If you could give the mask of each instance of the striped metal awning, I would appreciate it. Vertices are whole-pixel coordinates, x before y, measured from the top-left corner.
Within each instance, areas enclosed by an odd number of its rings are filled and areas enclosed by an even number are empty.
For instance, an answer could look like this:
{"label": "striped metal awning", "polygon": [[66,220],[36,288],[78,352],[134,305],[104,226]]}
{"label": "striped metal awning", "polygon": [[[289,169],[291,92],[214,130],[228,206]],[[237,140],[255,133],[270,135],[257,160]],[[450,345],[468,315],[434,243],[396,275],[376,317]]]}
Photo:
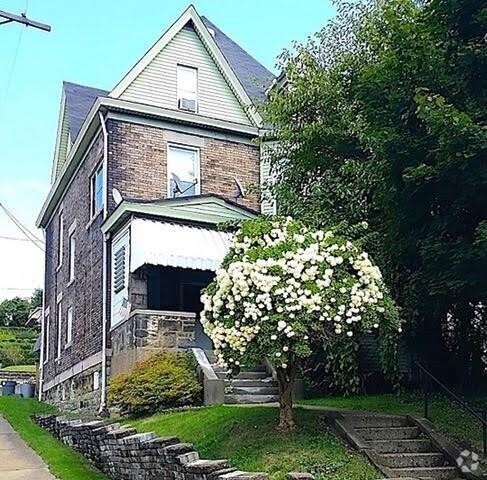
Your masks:
{"label": "striped metal awning", "polygon": [[175,223],[136,218],[131,221],[130,250],[130,269],[132,273],[145,264],[167,266],[203,270],[217,271],[228,250],[231,239],[231,234],[201,227],[184,225]]}

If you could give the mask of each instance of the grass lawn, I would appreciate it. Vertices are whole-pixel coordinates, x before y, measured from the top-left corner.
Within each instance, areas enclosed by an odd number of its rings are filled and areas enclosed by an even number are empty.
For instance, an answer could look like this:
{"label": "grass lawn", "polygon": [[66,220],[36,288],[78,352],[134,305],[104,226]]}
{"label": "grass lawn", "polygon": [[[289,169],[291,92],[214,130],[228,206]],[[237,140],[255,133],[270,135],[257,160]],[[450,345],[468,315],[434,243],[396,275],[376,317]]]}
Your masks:
{"label": "grass lawn", "polygon": [[1,369],[4,371],[13,372],[22,372],[35,373],[36,371],[36,365],[13,365]]}
{"label": "grass lawn", "polygon": [[50,413],[55,410],[51,407],[32,399],[24,399],[16,397],[0,396],[0,413],[20,435],[28,445],[36,451],[48,465],[51,472],[61,480],[106,480],[107,477],[92,468],[82,456],[63,444],[37,425],[30,419],[30,415],[38,413]]}
{"label": "grass lawn", "polygon": [[276,431],[278,409],[271,407],[250,407],[214,406],[195,410],[155,415],[140,419],[132,419],[127,422],[134,426],[140,431],[155,431],[159,436],[176,435],[183,441],[192,442],[202,458],[213,459],[228,459],[233,467],[243,470],[258,472],[263,471],[269,473],[272,480],[282,480],[289,471],[311,472],[323,480],[365,480],[381,478],[378,472],[360,455],[350,451],[337,437],[327,430],[319,412],[300,410],[296,410],[296,418],[300,429],[287,435]]}
{"label": "grass lawn", "polygon": [[[304,400],[299,403],[339,409],[362,410],[372,412],[378,412],[401,415],[409,414],[423,416],[423,405],[421,397],[410,395],[399,396],[395,395],[373,395],[369,396],[332,397]],[[475,419],[455,405],[449,403],[445,400],[436,399],[431,401],[429,411],[429,419],[443,432],[462,446],[471,448],[480,453],[482,449],[482,430],[479,423]],[[481,404],[483,399],[476,399],[476,403]]]}

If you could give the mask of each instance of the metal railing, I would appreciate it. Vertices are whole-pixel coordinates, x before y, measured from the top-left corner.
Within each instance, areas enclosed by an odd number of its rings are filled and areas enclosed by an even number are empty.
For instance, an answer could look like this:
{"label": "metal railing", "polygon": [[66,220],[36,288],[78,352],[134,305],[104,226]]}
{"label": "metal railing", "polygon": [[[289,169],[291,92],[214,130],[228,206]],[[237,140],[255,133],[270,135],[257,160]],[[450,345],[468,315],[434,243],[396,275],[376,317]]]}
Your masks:
{"label": "metal railing", "polygon": [[440,388],[443,394],[476,419],[481,424],[483,440],[483,453],[487,455],[487,410],[482,408],[478,408],[471,405],[454,393],[447,387],[436,377],[421,364],[415,361],[415,365],[419,368],[423,392],[424,408],[424,417],[429,419],[429,409],[430,399],[432,392],[431,386],[434,384]]}

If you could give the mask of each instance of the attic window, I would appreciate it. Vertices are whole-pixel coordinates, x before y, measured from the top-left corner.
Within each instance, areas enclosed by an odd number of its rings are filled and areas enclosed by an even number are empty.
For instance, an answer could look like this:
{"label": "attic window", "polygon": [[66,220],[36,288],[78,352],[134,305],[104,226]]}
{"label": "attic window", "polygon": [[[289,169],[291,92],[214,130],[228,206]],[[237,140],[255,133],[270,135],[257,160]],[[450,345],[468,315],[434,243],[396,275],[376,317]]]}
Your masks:
{"label": "attic window", "polygon": [[177,67],[177,95],[178,107],[179,109],[193,112],[197,112],[197,91],[198,71],[196,68],[179,65]]}

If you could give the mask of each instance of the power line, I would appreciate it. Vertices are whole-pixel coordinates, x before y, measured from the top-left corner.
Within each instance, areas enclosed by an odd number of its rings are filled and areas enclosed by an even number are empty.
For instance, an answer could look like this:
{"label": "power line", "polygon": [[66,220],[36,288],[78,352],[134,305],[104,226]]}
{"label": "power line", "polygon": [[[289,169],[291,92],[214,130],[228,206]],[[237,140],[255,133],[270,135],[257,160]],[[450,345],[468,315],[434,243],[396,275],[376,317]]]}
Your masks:
{"label": "power line", "polygon": [[40,287],[25,288],[5,287],[0,287],[0,290],[7,291],[30,291],[35,290]]}
{"label": "power line", "polygon": [[0,239],[4,240],[15,241],[25,242],[29,242],[29,240],[27,238],[13,237],[8,236],[0,235]]}
{"label": "power line", "polygon": [[7,98],[9,93],[12,79],[15,68],[20,47],[24,29],[20,30],[17,42],[15,49],[13,58],[9,74],[7,78],[7,81],[5,93],[5,98]]}
{"label": "power line", "polygon": [[13,222],[26,238],[42,251],[44,251],[43,244],[44,246],[44,242],[37,237],[14,216],[0,201],[0,207],[10,219]]}

